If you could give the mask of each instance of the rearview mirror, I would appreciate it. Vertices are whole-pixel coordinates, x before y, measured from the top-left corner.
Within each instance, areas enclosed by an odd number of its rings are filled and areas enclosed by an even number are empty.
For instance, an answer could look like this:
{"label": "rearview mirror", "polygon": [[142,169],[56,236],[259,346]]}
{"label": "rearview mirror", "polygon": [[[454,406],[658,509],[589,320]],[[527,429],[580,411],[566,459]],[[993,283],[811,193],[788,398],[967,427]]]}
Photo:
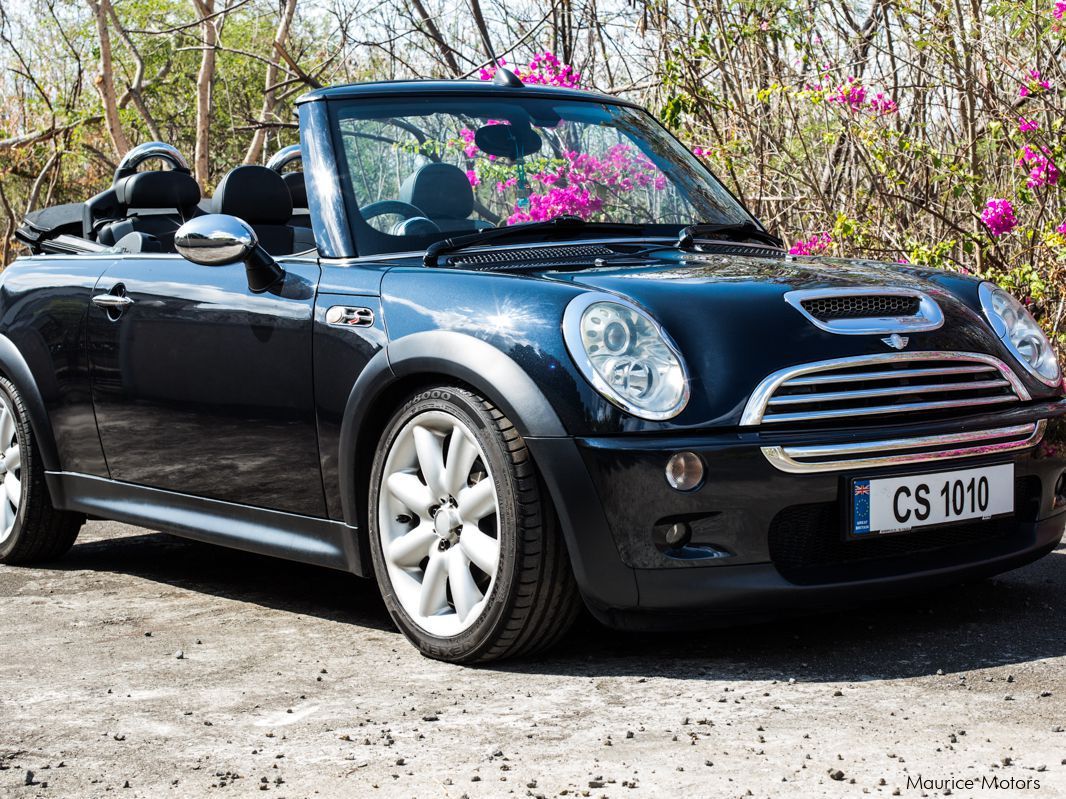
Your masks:
{"label": "rearview mirror", "polygon": [[244,221],[232,216],[223,214],[209,214],[192,219],[181,226],[175,234],[175,249],[183,257],[193,263],[206,266],[224,266],[241,262],[245,264],[249,288],[256,293],[264,291],[281,279],[285,272],[259,244],[255,231]]}

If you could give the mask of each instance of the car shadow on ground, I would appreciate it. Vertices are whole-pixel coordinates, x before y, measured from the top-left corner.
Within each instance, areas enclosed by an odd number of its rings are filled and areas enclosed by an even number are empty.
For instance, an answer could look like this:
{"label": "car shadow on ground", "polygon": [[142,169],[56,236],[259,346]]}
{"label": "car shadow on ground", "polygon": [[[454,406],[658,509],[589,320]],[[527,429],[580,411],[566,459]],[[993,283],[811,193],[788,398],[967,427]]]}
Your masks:
{"label": "car shadow on ground", "polygon": [[[862,681],[970,671],[1066,655],[1066,545],[1039,562],[992,579],[898,599],[848,607],[838,612],[786,618],[774,622],[690,632],[642,633],[608,630],[585,615],[556,648],[534,659],[493,664],[487,668],[501,671],[590,677],[605,676],[665,677],[701,680],[735,680]],[[169,535],[151,533],[80,542],[56,568],[129,574],[186,589],[376,630],[394,630],[374,583],[340,572],[180,539]]]}

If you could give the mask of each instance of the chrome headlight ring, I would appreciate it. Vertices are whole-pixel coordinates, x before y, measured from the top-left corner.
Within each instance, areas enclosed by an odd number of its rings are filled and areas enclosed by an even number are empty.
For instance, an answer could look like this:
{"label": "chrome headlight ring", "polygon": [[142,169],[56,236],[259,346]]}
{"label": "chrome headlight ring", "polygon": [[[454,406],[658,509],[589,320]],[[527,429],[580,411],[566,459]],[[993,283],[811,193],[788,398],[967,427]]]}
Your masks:
{"label": "chrome headlight ring", "polygon": [[565,309],[562,326],[566,346],[580,372],[606,400],[638,418],[656,421],[674,418],[686,407],[690,395],[688,372],[677,346],[654,318],[633,303],[607,292],[588,292],[575,297]]}
{"label": "chrome headlight ring", "polygon": [[979,297],[985,317],[996,334],[1018,362],[1032,375],[1048,386],[1057,387],[1061,385],[1062,376],[1054,348],[1025,306],[1009,293],[990,282],[983,282],[979,287]]}

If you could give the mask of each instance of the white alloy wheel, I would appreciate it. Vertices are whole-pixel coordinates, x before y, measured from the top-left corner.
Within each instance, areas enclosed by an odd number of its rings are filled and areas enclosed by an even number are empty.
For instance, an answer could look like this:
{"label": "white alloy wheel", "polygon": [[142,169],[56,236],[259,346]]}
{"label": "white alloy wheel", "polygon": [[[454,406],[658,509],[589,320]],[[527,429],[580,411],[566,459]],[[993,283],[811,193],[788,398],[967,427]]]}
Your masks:
{"label": "white alloy wheel", "polygon": [[499,500],[487,457],[467,425],[445,411],[429,410],[410,419],[396,435],[385,461],[378,498],[378,530],[388,578],[400,604],[412,621],[431,636],[453,637],[467,629],[483,614],[495,583],[500,563],[500,546],[498,534]]}
{"label": "white alloy wheel", "polygon": [[22,487],[21,482],[22,464],[17,421],[14,409],[7,397],[0,393],[0,451],[0,480],[3,490],[0,496],[0,543],[6,541],[13,531],[22,498]]}

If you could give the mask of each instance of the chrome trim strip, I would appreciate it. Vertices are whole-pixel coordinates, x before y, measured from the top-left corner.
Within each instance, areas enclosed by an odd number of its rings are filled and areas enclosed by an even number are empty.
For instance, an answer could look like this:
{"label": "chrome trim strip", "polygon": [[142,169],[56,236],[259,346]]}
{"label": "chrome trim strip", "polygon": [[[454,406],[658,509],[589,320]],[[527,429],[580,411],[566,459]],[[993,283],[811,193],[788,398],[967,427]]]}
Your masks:
{"label": "chrome trim strip", "polygon": [[914,385],[857,390],[788,395],[770,397],[769,406],[806,404],[813,402],[825,402],[915,394],[976,390],[1006,387],[1010,385],[1005,379],[969,382]]}
{"label": "chrome trim strip", "polygon": [[[1024,449],[1036,445],[1042,440],[1046,426],[1046,419],[1034,423],[990,430],[919,437],[908,439],[895,439],[835,445],[785,447],[781,446],[762,447],[763,454],[774,467],[787,473],[812,473],[892,466],[994,454]],[[903,453],[830,461],[800,461],[795,458],[854,454],[864,452],[886,451],[890,452],[930,446],[942,445],[955,448],[919,453]],[[998,439],[1027,434],[1027,438],[1003,441]],[[956,446],[981,441],[996,441],[975,446]]]}
{"label": "chrome trim strip", "polygon": [[[836,287],[832,288],[800,290],[787,292],[784,296],[785,301],[794,307],[814,325],[825,332],[846,335],[883,335],[895,333],[904,334],[935,330],[943,326],[944,318],[939,305],[928,295],[918,290],[895,287],[855,288]],[[849,318],[821,321],[808,312],[802,305],[804,301],[841,296],[903,296],[919,298],[919,310],[914,316]]]}
{"label": "chrome trim strip", "polygon": [[987,365],[999,371],[1001,376],[1010,383],[1019,400],[1028,401],[1031,396],[1012,369],[996,357],[981,353],[949,351],[916,351],[888,353],[877,355],[847,357],[808,363],[786,367],[769,375],[754,389],[742,414],[740,426],[754,426],[762,422],[770,398],[785,383],[796,378],[827,371],[891,363],[923,361],[961,361]]}
{"label": "chrome trim strip", "polygon": [[1006,396],[914,403],[856,408],[842,408],[838,410],[830,410],[767,415],[763,417],[763,423],[774,423],[804,421],[847,417],[910,412],[916,411],[948,409],[958,407],[983,406],[1008,402],[1018,402],[1018,397]]}
{"label": "chrome trim strip", "polygon": [[870,381],[886,379],[940,376],[958,374],[971,374],[996,370],[989,364],[963,367],[923,368],[874,372],[851,373],[840,375],[815,375],[791,379],[781,385],[785,387],[843,383],[845,382]]}

